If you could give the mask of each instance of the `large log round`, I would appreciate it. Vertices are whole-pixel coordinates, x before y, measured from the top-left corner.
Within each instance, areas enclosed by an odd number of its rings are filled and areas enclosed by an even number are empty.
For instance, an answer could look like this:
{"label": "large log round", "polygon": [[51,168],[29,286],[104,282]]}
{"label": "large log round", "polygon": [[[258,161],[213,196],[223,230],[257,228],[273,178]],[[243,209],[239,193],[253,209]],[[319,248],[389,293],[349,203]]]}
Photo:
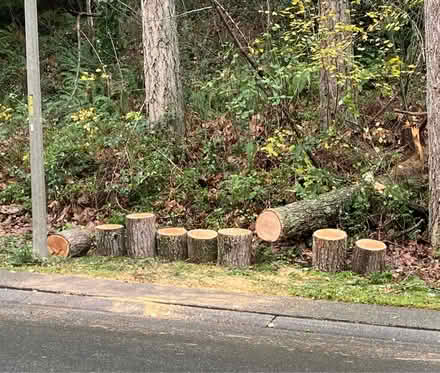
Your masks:
{"label": "large log round", "polygon": [[362,186],[356,185],[339,189],[319,196],[313,200],[302,200],[282,207],[267,209],[262,212],[258,217],[256,223],[256,232],[259,238],[265,241],[274,242],[284,238],[297,237],[335,223],[342,208]]}
{"label": "large log round", "polygon": [[89,250],[91,246],[92,242],[89,232],[79,228],[75,229],[65,230],[56,234],[49,235],[47,242],[49,254],[54,256],[73,257],[86,255]]}
{"label": "large log round", "polygon": [[366,239],[363,239],[356,241],[355,246],[353,252],[352,267],[353,271],[362,274],[368,274],[374,272],[382,272],[385,268],[385,261],[386,247],[385,243],[376,240]]}
{"label": "large log round", "polygon": [[171,227],[169,228],[162,228],[157,231],[157,250],[158,256],[171,260],[183,260],[187,259],[188,255],[187,246],[187,232],[185,228],[179,227]]}
{"label": "large log round", "polygon": [[105,224],[96,226],[96,254],[104,256],[121,256],[125,255],[125,234],[123,225],[113,224]]}
{"label": "large log round", "polygon": [[188,232],[187,240],[188,248],[188,257],[191,262],[198,263],[204,263],[215,262],[217,259],[217,232],[213,230],[200,229],[196,229]]}
{"label": "large log round", "polygon": [[151,213],[136,213],[134,214],[130,214],[126,216],[126,238],[127,254],[132,257],[155,257],[156,235],[156,216]]}
{"label": "large log round", "polygon": [[245,267],[249,266],[253,263],[255,256],[252,251],[252,231],[246,229],[234,228],[230,228],[228,229],[222,229],[218,231],[218,264],[236,267]]}
{"label": "large log round", "polygon": [[321,271],[330,272],[335,272],[342,271],[345,266],[347,243],[347,233],[338,229],[321,229],[314,232],[313,237],[312,260],[312,265]]}

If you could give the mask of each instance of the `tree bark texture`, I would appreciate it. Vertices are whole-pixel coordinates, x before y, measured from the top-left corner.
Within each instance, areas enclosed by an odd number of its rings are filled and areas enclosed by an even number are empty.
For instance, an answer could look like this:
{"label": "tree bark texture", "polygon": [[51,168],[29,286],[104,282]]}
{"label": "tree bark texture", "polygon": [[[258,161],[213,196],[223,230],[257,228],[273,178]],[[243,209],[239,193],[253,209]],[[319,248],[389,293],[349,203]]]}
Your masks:
{"label": "tree bark texture", "polygon": [[49,236],[47,242],[49,254],[54,256],[73,257],[86,255],[89,250],[91,246],[92,242],[90,235],[88,232],[82,229],[69,229]]}
{"label": "tree bark texture", "polygon": [[183,260],[187,259],[188,255],[187,246],[187,232],[184,228],[176,227],[178,228],[171,227],[173,228],[162,228],[157,231],[157,248],[158,256],[165,258],[172,261],[175,260]]}
{"label": "tree bark texture", "polygon": [[184,118],[183,91],[180,72],[180,62],[175,4],[175,0],[141,0],[142,10],[144,66],[146,101],[146,107],[148,118],[152,126],[163,124],[172,125],[178,134],[183,136],[185,131]]}
{"label": "tree bark texture", "polygon": [[125,231],[123,225],[113,224],[105,224],[96,226],[96,254],[103,256],[121,256],[125,255]]}
{"label": "tree bark texture", "polygon": [[203,263],[216,262],[217,258],[217,232],[212,230],[196,229],[188,232],[187,242],[188,246],[188,257],[191,262],[198,263]]}
{"label": "tree bark texture", "polygon": [[320,31],[321,43],[320,47],[321,59],[320,92],[320,123],[321,131],[326,131],[334,120],[349,117],[351,121],[355,119],[348,111],[346,106],[340,103],[346,94],[352,94],[353,101],[355,97],[353,86],[349,76],[351,68],[351,61],[353,57],[352,37],[351,32],[341,30],[339,26],[350,25],[351,21],[349,9],[349,4],[347,0],[320,0]]}
{"label": "tree bark texture", "polygon": [[429,156],[429,186],[430,192],[429,215],[429,227],[431,242],[433,248],[436,255],[440,257],[440,2],[437,0],[425,0],[425,38],[426,42],[427,88],[427,96],[426,96],[428,120]]}
{"label": "tree bark texture", "polygon": [[347,235],[344,231],[336,229],[321,229],[314,232],[313,237],[312,260],[312,265],[321,271],[328,272],[338,272],[343,270],[345,266],[346,253],[347,247]]}
{"label": "tree bark texture", "polygon": [[280,239],[297,237],[326,226],[330,226],[335,223],[340,212],[344,205],[350,201],[356,191],[360,190],[361,185],[355,185],[337,190],[321,195],[316,200],[302,200],[282,207],[267,209],[262,212],[258,217],[256,223],[256,232],[259,238],[265,241],[274,242]]}
{"label": "tree bark texture", "polygon": [[134,213],[126,216],[126,234],[127,254],[132,257],[155,257],[156,235],[156,216],[151,213]]}
{"label": "tree bark texture", "polygon": [[374,272],[382,272],[385,268],[385,262],[386,246],[383,242],[374,240],[367,239],[364,239],[356,241],[355,246],[353,253],[352,266],[353,271],[362,274],[368,274]]}
{"label": "tree bark texture", "polygon": [[223,265],[237,267],[248,267],[253,263],[255,256],[252,251],[252,231],[246,229],[234,228],[230,228],[228,229],[222,229],[218,231],[218,264]]}

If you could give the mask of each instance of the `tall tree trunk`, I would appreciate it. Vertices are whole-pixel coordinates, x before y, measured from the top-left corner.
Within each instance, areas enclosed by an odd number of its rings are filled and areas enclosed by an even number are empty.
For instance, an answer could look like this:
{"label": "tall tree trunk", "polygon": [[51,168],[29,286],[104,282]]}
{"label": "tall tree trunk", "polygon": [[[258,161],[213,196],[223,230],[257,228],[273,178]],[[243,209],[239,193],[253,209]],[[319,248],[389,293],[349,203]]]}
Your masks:
{"label": "tall tree trunk", "polygon": [[337,26],[350,25],[351,21],[349,8],[349,4],[347,0],[320,0],[320,7],[321,68],[320,85],[320,125],[321,131],[326,131],[331,123],[338,119],[347,119],[354,120],[354,118],[347,109],[346,105],[341,104],[342,100],[346,95],[351,94],[353,101],[355,98],[354,90],[350,77],[349,79],[351,60],[353,56],[352,37],[351,32],[347,31],[343,31]]}
{"label": "tall tree trunk", "polygon": [[173,126],[178,134],[183,135],[185,130],[184,119],[183,94],[180,73],[180,63],[175,4],[175,0],[141,0],[143,25],[144,70],[146,98],[146,107],[148,118],[152,127],[159,125]]}
{"label": "tall tree trunk", "polygon": [[427,98],[426,96],[428,119],[429,155],[429,185],[430,193],[429,216],[429,227],[431,239],[431,244],[434,249],[436,254],[440,256],[440,2],[437,0],[425,0],[425,29],[426,51],[427,73]]}

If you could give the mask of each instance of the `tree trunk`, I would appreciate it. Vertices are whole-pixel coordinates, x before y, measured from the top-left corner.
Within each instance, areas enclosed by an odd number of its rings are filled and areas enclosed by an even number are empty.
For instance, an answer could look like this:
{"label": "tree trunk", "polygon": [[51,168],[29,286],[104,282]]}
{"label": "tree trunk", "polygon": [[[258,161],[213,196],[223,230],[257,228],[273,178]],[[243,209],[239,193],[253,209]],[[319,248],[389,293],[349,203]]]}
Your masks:
{"label": "tree trunk", "polygon": [[429,216],[429,228],[432,246],[436,255],[440,257],[440,2],[437,0],[425,0],[425,38],[426,42],[427,86],[427,98],[426,96],[428,119],[429,157],[429,185],[430,193]]}
{"label": "tree trunk", "polygon": [[218,233],[212,230],[196,229],[188,232],[188,238],[187,236],[188,244],[188,257],[191,262],[200,263],[204,263],[215,262],[217,259],[217,239]]}
{"label": "tree trunk", "polygon": [[234,228],[230,228],[228,229],[222,229],[218,231],[218,264],[236,267],[245,267],[249,266],[253,263],[255,256],[252,250],[252,231],[246,229]]}
{"label": "tree trunk", "polygon": [[338,272],[343,270],[345,266],[347,243],[347,233],[338,229],[321,229],[314,232],[313,237],[312,260],[313,266],[321,271],[330,272]]}
{"label": "tree trunk", "polygon": [[353,253],[352,265],[353,271],[362,274],[368,274],[374,272],[382,272],[385,268],[385,260],[386,246],[383,242],[369,239],[363,239],[356,241],[355,246]]}
{"label": "tree trunk", "polygon": [[66,230],[56,234],[50,235],[47,240],[49,254],[54,256],[73,257],[86,255],[90,248],[92,243],[92,241],[89,233],[82,229],[73,229],[69,230]]}
{"label": "tree trunk", "polygon": [[321,40],[320,51],[321,65],[320,88],[320,123],[321,131],[326,131],[331,123],[338,119],[346,119],[354,120],[354,116],[347,111],[346,105],[341,104],[344,97],[351,94],[351,99],[355,101],[355,95],[351,80],[349,76],[351,68],[351,61],[353,57],[352,37],[351,32],[338,30],[337,25],[351,25],[351,20],[349,9],[349,5],[347,0],[320,0],[320,36]]}
{"label": "tree trunk", "polygon": [[151,213],[138,213],[134,214],[126,215],[126,225],[127,247],[127,254],[132,257],[155,257],[156,231],[156,216]]}
{"label": "tree trunk", "polygon": [[259,238],[265,241],[274,242],[280,239],[300,236],[323,227],[330,226],[335,223],[339,214],[345,203],[349,202],[356,191],[360,190],[360,184],[355,186],[347,187],[321,195],[316,200],[302,200],[282,207],[267,209],[262,212],[258,217],[256,223],[256,232]]}
{"label": "tree trunk", "polygon": [[180,65],[175,4],[175,0],[141,0],[142,9],[144,64],[144,68],[146,99],[146,108],[149,121],[151,126],[164,125],[171,125],[179,135],[183,136],[185,131],[184,118],[183,93],[180,72]]}
{"label": "tree trunk", "polygon": [[104,256],[123,256],[125,253],[125,239],[124,228],[122,225],[114,224],[105,224],[96,226],[96,254]]}
{"label": "tree trunk", "polygon": [[183,260],[187,259],[188,255],[187,246],[187,231],[183,228],[162,228],[157,231],[157,248],[158,256],[165,258],[172,261],[175,260]]}

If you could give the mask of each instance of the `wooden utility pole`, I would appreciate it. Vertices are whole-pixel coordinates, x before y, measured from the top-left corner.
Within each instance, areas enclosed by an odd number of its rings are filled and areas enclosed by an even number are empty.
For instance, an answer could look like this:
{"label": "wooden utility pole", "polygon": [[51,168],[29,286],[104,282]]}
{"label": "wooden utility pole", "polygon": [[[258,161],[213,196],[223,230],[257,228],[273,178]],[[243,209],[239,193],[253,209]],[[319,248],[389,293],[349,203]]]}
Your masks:
{"label": "wooden utility pole", "polygon": [[33,252],[43,257],[48,257],[47,238],[47,218],[46,195],[43,154],[43,135],[41,121],[41,96],[40,77],[39,52],[37,10],[37,5],[36,0],[25,0],[26,51],[27,71],[28,101],[28,107],[30,135],[31,165],[32,195],[32,220],[33,242]]}

